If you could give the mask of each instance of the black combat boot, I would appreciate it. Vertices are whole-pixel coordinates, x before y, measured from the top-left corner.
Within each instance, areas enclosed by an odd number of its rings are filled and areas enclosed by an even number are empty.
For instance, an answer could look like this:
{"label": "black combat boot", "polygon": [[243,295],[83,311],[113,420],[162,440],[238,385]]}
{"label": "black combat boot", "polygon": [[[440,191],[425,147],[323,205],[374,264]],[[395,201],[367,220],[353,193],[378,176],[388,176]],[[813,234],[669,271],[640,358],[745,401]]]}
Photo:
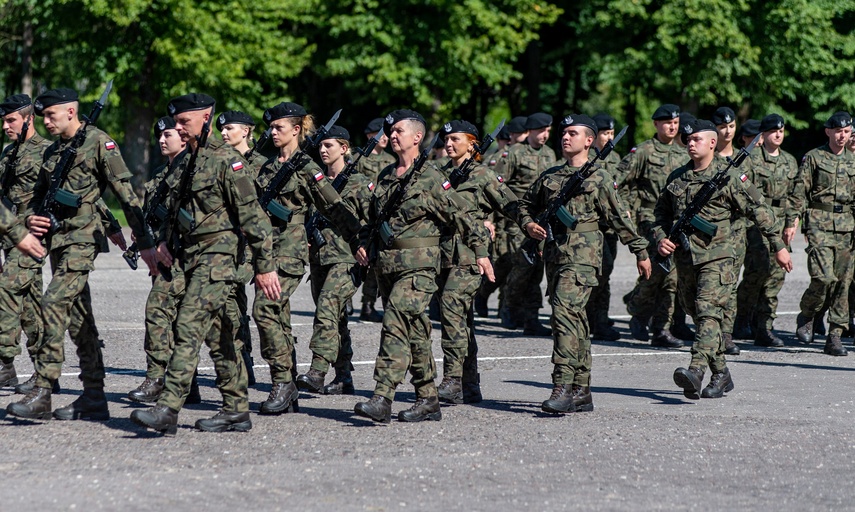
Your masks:
{"label": "black combat boot", "polygon": [[755,338],[754,332],[751,325],[750,317],[742,315],[737,315],[734,322],[733,336],[735,339],[748,340]]}
{"label": "black combat boot", "polygon": [[741,351],[739,347],[734,343],[732,334],[728,333],[722,333],[722,338],[724,342],[725,349],[724,353],[727,355],[739,355]]}
{"label": "black combat boot", "polygon": [[526,320],[523,326],[523,333],[527,335],[534,336],[542,336],[544,337],[552,335],[552,330],[541,323],[537,317],[533,317]]}
{"label": "black combat boot", "polygon": [[[35,388],[36,384],[37,374],[34,372],[29,378],[28,380],[23,383],[19,384],[15,386],[15,394],[27,394]],[[61,389],[60,390],[59,379],[53,381],[51,392],[53,394],[59,394]]]}
{"label": "black combat boot", "polygon": [[256,386],[256,379],[254,371],[254,360],[252,357],[250,352],[244,347],[241,351],[241,355],[244,361],[246,367],[247,375],[247,383],[248,387]]}
{"label": "black combat boot", "polygon": [[201,404],[202,400],[198,383],[198,372],[196,372],[193,377],[188,395],[185,401],[185,405],[192,405]]}
{"label": "black combat boot", "polygon": [[157,405],[149,409],[143,410],[136,410],[131,413],[130,419],[135,423],[141,426],[170,435],[175,435],[177,432],[177,424],[178,412],[166,406],[161,405]]}
{"label": "black combat boot", "polygon": [[350,370],[342,370],[336,369],[336,373],[335,377],[330,384],[327,384],[323,389],[324,394],[333,395],[339,395],[344,394],[353,395],[355,392],[352,376]]}
{"label": "black combat boot", "polygon": [[195,427],[199,430],[209,432],[225,432],[229,431],[244,432],[248,432],[252,427],[249,412],[228,412],[220,410],[213,418],[196,420]]}
{"label": "black combat boot", "polygon": [[479,403],[482,401],[482,397],[480,385],[480,375],[478,372],[468,373],[464,366],[464,374],[462,380],[463,403],[468,404]]}
{"label": "black combat boot", "polygon": [[261,404],[259,414],[271,414],[292,413],[299,412],[299,407],[298,403],[299,391],[293,381],[286,383],[274,383],[267,400]]}
{"label": "black combat boot", "polygon": [[369,401],[357,403],[354,408],[354,411],[357,415],[369,418],[380,423],[390,423],[391,419],[391,400],[378,395],[373,395]]}
{"label": "black combat boot", "polygon": [[658,331],[651,340],[651,346],[665,348],[678,348],[683,346],[683,342],[672,335],[669,329],[663,328]]}
{"label": "black combat boot", "polygon": [[675,384],[682,389],[686,398],[693,399],[699,399],[704,373],[704,371],[696,367],[691,367],[687,369],[680,367],[675,370],[673,377]]}
{"label": "black combat boot", "polygon": [[[815,329],[814,319],[806,317],[799,313],[797,316],[797,329],[796,333],[799,341],[804,344],[808,344],[812,343],[814,336],[814,327]],[[823,329],[824,331],[824,324]]]}
{"label": "black combat boot", "polygon": [[17,376],[16,370],[13,362],[7,363],[0,363],[0,387],[5,387],[14,386],[18,384],[19,380]]}
{"label": "black combat boot", "polygon": [[51,419],[52,415],[51,396],[51,390],[46,388],[37,387],[33,387],[19,402],[11,403],[7,406],[7,413],[13,416],[29,419],[40,419],[44,420]]}
{"label": "black combat boot", "polygon": [[488,300],[479,293],[476,293],[473,302],[474,311],[476,316],[486,318],[489,314]]}
{"label": "black combat boot", "polygon": [[649,333],[646,321],[637,316],[632,316],[630,320],[629,325],[631,333],[634,339],[645,342],[649,340]]}
{"label": "black combat boot", "polygon": [[427,420],[438,421],[442,418],[438,397],[433,397],[425,398],[418,398],[413,406],[409,409],[398,413],[398,420],[401,422],[419,422]]}
{"label": "black combat boot", "polygon": [[141,385],[128,393],[128,398],[133,401],[143,403],[155,403],[159,398],[164,388],[165,381],[164,378],[151,379],[146,377]]}
{"label": "black combat boot", "polygon": [[784,347],[784,342],[771,331],[773,330],[756,328],[755,330],[756,334],[754,345],[760,347]]}
{"label": "black combat boot", "polygon": [[824,321],[824,318],[827,310],[822,310],[820,314],[815,317],[813,323],[813,332],[814,336],[818,335],[820,336],[824,336],[827,334],[826,325]]}
{"label": "black combat boot", "polygon": [[297,378],[297,385],[300,390],[324,394],[324,389],[325,373],[314,369],[310,369],[306,374],[299,375]]}
{"label": "black combat boot", "polygon": [[832,334],[828,336],[824,349],[824,353],[829,355],[836,356],[848,356],[848,351],[843,347],[840,335],[832,333]]}
{"label": "black combat boot", "polygon": [[620,332],[606,322],[602,323],[592,325],[592,338],[596,340],[615,341],[619,340],[621,336]]}
{"label": "black combat boot", "polygon": [[66,407],[60,408],[53,412],[53,418],[60,420],[74,420],[107,421],[110,419],[108,404],[103,387],[87,387],[83,389],[83,394]]}
{"label": "black combat boot", "polygon": [[553,413],[571,413],[576,411],[573,398],[573,384],[554,384],[550,398],[543,402],[541,407],[544,412]]}
{"label": "black combat boot", "polygon": [[460,377],[456,377],[444,376],[442,381],[437,389],[439,400],[449,403],[462,404],[464,401],[462,385]]}
{"label": "black combat boot", "polygon": [[375,309],[374,305],[367,302],[362,303],[362,307],[359,319],[363,321],[378,323],[383,322],[383,314]]}
{"label": "black combat boot", "polygon": [[498,314],[501,322],[501,326],[506,329],[515,330],[519,328],[520,324],[518,320],[519,316],[518,312],[512,311],[504,306],[500,308]]}
{"label": "black combat boot", "polygon": [[724,396],[724,394],[733,390],[734,386],[728,367],[721,372],[713,374],[709,383],[703,390],[701,394],[701,398],[720,398]]}

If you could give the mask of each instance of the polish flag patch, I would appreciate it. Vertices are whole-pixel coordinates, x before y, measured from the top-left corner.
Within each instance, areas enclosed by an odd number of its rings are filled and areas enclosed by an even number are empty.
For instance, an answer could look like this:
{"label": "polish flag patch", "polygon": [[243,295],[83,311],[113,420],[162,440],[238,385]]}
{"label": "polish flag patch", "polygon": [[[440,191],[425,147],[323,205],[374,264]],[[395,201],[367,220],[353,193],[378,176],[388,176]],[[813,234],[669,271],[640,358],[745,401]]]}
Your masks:
{"label": "polish flag patch", "polygon": [[234,171],[238,171],[244,168],[243,164],[239,161],[232,163],[231,166]]}
{"label": "polish flag patch", "polygon": [[324,176],[323,172],[319,171],[314,175],[314,179],[317,181],[321,181],[324,177]]}
{"label": "polish flag patch", "polygon": [[368,185],[368,187],[369,191],[373,191],[375,187],[375,186],[373,182],[370,182]]}
{"label": "polish flag patch", "polygon": [[105,148],[108,150],[112,150],[116,148],[116,144],[112,141],[109,141],[105,142]]}
{"label": "polish flag patch", "polygon": [[743,182],[747,181],[748,177],[747,174],[743,174],[740,176],[740,180]]}
{"label": "polish flag patch", "polygon": [[613,182],[613,186],[615,190],[618,190],[618,185],[615,180],[615,182]]}
{"label": "polish flag patch", "polygon": [[504,180],[502,176],[497,176],[497,180],[501,183],[504,183]]}
{"label": "polish flag patch", "polygon": [[442,184],[442,188],[445,190],[447,190],[451,188],[451,186],[450,182],[446,180]]}
{"label": "polish flag patch", "polygon": [[630,151],[631,153],[635,153],[637,148],[635,147],[633,147]]}

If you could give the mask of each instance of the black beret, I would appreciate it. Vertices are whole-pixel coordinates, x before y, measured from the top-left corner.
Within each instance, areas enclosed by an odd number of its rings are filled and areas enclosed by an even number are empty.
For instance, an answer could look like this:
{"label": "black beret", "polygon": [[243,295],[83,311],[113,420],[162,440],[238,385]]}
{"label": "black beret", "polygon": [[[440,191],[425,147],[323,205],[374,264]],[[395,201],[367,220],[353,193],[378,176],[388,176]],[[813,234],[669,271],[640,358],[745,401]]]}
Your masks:
{"label": "black beret", "polygon": [[172,117],[166,116],[160,118],[155,124],[155,128],[154,130],[156,139],[159,139],[162,133],[167,130],[176,128],[176,123]]}
{"label": "black beret", "polygon": [[760,133],[761,129],[761,122],[757,120],[753,119],[748,119],[739,127],[738,135],[742,137],[753,137]]}
{"label": "black beret", "polygon": [[597,127],[597,131],[606,130],[615,130],[615,122],[614,118],[605,113],[601,113],[596,115],[592,117]]}
{"label": "black beret", "polygon": [[784,128],[785,124],[783,117],[778,114],[769,114],[763,118],[760,122],[759,131],[762,132],[781,129]]}
{"label": "black beret", "polygon": [[712,116],[711,120],[716,126],[724,124],[728,124],[732,122],[735,122],[736,118],[734,111],[728,107],[718,107]]}
{"label": "black beret", "polygon": [[268,125],[274,121],[279,119],[291,117],[303,117],[308,115],[308,113],[303,106],[292,102],[282,102],[264,111],[263,118],[264,122]]}
{"label": "black beret", "polygon": [[581,114],[571,114],[566,116],[561,120],[560,125],[561,129],[571,126],[583,126],[592,130],[596,136],[598,130],[596,122],[589,116]]}
{"label": "black beret", "polygon": [[692,122],[696,120],[696,117],[690,113],[686,112],[681,112],[679,115],[679,133],[683,133],[686,127]]}
{"label": "black beret", "polygon": [[11,113],[21,110],[32,104],[31,98],[25,94],[17,94],[7,97],[0,105],[0,116],[4,116]]}
{"label": "black beret", "polygon": [[173,116],[184,112],[201,110],[215,106],[215,100],[210,96],[200,93],[192,93],[174,98],[168,103],[167,108],[168,115]]}
{"label": "black beret", "polygon": [[499,132],[496,138],[498,140],[510,141],[511,137],[510,138],[510,133],[507,125],[506,125],[502,127],[502,128]]}
{"label": "black beret", "polygon": [[392,127],[399,122],[405,120],[414,120],[426,125],[424,118],[417,112],[407,109],[401,109],[390,112],[384,119],[383,132],[388,136],[390,136]]}
{"label": "black beret", "polygon": [[67,88],[60,88],[50,90],[38,96],[33,103],[36,115],[41,115],[44,109],[55,105],[69,103],[78,101],[78,94],[75,90]]}
{"label": "black beret", "polygon": [[838,111],[828,118],[828,120],[824,123],[825,128],[844,128],[852,125],[852,119],[849,113],[845,111]]}
{"label": "black beret", "polygon": [[445,123],[440,132],[440,137],[444,139],[448,135],[452,133],[465,133],[473,135],[477,138],[479,135],[478,129],[470,122],[463,120],[452,120],[452,121]]}
{"label": "black beret", "polygon": [[509,133],[522,133],[526,131],[525,127],[527,118],[524,116],[518,116],[513,118],[506,126]]}
{"label": "black beret", "polygon": [[383,118],[375,118],[370,121],[366,126],[364,130],[364,134],[370,134],[379,132],[383,130],[383,122],[384,122]]}
{"label": "black beret", "polygon": [[218,130],[222,130],[223,126],[227,124],[240,124],[252,126],[255,126],[255,122],[250,115],[240,111],[227,111],[221,113],[218,117],[216,123],[216,127]]}
{"label": "black beret", "polygon": [[333,125],[324,135],[321,140],[334,139],[339,139],[350,140],[350,135],[348,131],[344,128],[338,125]]}
{"label": "black beret", "polygon": [[717,133],[716,125],[709,120],[696,119],[685,126],[680,135],[682,143],[686,145],[688,136],[692,134],[707,131]]}
{"label": "black beret", "polygon": [[526,118],[526,121],[524,126],[526,130],[530,130],[539,129],[551,126],[553,119],[551,115],[544,113],[540,112],[531,115]]}
{"label": "black beret", "polygon": [[680,107],[674,104],[663,104],[655,110],[652,116],[652,120],[670,120],[678,118],[680,111]]}

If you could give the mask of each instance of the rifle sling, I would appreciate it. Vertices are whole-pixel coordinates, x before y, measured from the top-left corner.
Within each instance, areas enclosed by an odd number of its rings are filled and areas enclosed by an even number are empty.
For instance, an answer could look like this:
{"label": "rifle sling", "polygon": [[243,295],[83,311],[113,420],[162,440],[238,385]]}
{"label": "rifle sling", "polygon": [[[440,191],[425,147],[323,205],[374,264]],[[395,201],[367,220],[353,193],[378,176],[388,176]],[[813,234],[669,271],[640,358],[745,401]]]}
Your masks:
{"label": "rifle sling", "polygon": [[409,249],[433,247],[439,246],[440,241],[440,237],[425,237],[421,238],[414,238],[396,239],[392,241],[391,249]]}

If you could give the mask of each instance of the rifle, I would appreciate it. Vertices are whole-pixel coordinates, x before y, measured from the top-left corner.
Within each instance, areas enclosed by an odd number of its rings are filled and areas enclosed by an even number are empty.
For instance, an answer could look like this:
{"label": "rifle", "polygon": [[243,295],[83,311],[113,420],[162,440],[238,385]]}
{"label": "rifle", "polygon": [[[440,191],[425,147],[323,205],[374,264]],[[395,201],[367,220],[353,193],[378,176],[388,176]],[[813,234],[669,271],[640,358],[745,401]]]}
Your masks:
{"label": "rifle", "polygon": [[3,177],[2,184],[0,184],[0,193],[2,193],[0,200],[4,206],[5,206],[17,215],[17,208],[8,197],[9,188],[12,180],[16,174],[16,170],[18,163],[18,154],[21,147],[24,143],[29,127],[30,119],[28,118],[22,125],[22,129],[13,147],[7,156],[7,160]]}
{"label": "rifle", "polygon": [[[628,128],[626,125],[615,138],[607,143],[602,150],[594,149],[596,156],[587,162],[567,179],[556,197],[552,199],[543,213],[536,218],[534,222],[546,230],[547,234],[546,242],[554,241],[552,222],[556,218],[571,230],[576,228],[578,221],[567,209],[565,205],[573,197],[577,195],[585,179],[591,176],[595,170],[595,163],[606,158],[625,134]],[[534,265],[539,257],[539,241],[529,237],[522,245],[521,251],[528,264]]]}
{"label": "rifle", "polygon": [[286,223],[290,221],[293,214],[291,210],[283,206],[275,199],[279,194],[281,190],[295,173],[310,163],[312,158],[306,153],[317,148],[321,140],[332,127],[342,111],[340,108],[326,124],[319,129],[312,137],[307,138],[305,144],[284,163],[282,167],[270,181],[259,198],[259,203],[267,214],[274,216]]}
{"label": "rifle", "polygon": [[60,223],[55,214],[56,210],[61,207],[79,208],[82,204],[82,197],[61,188],[66,180],[75,160],[79,149],[86,140],[86,131],[89,125],[95,125],[100,114],[106,104],[107,99],[112,88],[112,79],[107,85],[100,99],[96,101],[89,116],[83,116],[84,121],[60,156],[59,160],[51,175],[49,188],[36,212],[36,216],[47,217],[50,221],[50,227],[47,234],[48,238],[59,229]]}
{"label": "rifle", "polygon": [[[368,236],[368,250],[369,260],[372,264],[377,258],[379,250],[378,245],[382,244],[382,248],[390,248],[394,240],[394,235],[388,222],[398,209],[414,179],[418,176],[427,160],[431,150],[439,139],[439,132],[433,140],[420,154],[414,163],[413,167],[403,180],[399,181],[397,187],[377,215]],[[357,263],[350,272],[356,288],[363,282],[367,272],[367,268]]]}
{"label": "rifle", "polygon": [[[370,155],[383,135],[383,131],[379,131],[374,137],[370,139],[364,148],[356,148],[357,157],[351,162],[337,175],[332,184],[333,189],[339,194],[343,191],[349,180],[350,176],[356,173],[358,162],[364,156]],[[307,221],[305,227],[310,237],[312,245],[319,248],[325,245],[326,241],[322,235],[321,231],[328,226],[328,221],[319,211],[315,211]]]}
{"label": "rifle", "polygon": [[494,141],[505,124],[504,118],[491,134],[487,135],[479,144],[474,144],[474,153],[462,163],[460,167],[450,173],[449,180],[452,186],[455,190],[459,185],[467,180],[476,161],[476,157],[483,154],[490,146]]}
{"label": "rifle", "polygon": [[[728,182],[730,169],[739,167],[749,155],[758,142],[762,134],[758,134],[750,144],[740,149],[735,158],[726,157],[728,165],[718,172],[708,181],[704,184],[672,227],[668,234],[667,239],[681,246],[684,250],[688,250],[690,245],[689,235],[696,230],[713,237],[717,234],[717,226],[701,218],[699,214],[705,205],[710,201],[714,194],[723,188]],[[656,262],[666,273],[672,269],[671,255],[663,257],[657,251],[652,257]]]}
{"label": "rifle", "polygon": [[273,129],[269,128],[264,131],[262,135],[256,142],[253,146],[243,157],[248,161],[254,156],[255,152],[262,149],[267,143],[270,138],[272,130]]}

